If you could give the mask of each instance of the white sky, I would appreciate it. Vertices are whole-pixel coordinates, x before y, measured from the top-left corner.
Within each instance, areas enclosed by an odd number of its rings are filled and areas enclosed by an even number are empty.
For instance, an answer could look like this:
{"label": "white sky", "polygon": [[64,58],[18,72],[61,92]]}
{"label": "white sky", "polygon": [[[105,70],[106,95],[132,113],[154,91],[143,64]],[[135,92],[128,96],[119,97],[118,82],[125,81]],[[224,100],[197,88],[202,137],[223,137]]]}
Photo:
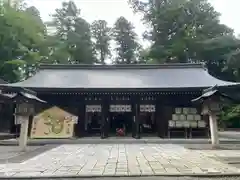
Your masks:
{"label": "white sky", "polygon": [[[145,27],[140,20],[141,17],[134,14],[130,8],[127,2],[129,0],[75,0],[76,4],[81,10],[81,14],[90,24],[94,20],[103,19],[108,22],[110,26],[114,24],[115,21],[118,17],[123,16],[133,23],[136,28],[136,32],[140,35],[144,32]],[[221,18],[221,22],[225,24],[234,29],[237,34],[240,34],[240,25],[238,17],[240,17],[240,9],[239,11],[240,4],[240,0],[210,0],[216,10],[222,14]],[[50,20],[49,14],[52,14],[56,8],[61,7],[61,2],[64,0],[26,0],[27,4],[36,6],[39,10],[44,21]]]}

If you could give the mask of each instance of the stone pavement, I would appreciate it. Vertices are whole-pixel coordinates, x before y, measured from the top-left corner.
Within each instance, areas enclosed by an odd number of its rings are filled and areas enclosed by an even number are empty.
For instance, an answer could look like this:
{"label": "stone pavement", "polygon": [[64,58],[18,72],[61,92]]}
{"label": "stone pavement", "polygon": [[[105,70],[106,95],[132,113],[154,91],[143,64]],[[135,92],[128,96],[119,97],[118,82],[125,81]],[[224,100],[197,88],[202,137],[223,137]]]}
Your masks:
{"label": "stone pavement", "polygon": [[[27,159],[26,154],[28,154],[27,156],[31,155],[29,156],[31,157],[45,151],[41,151],[39,152],[38,149],[42,149],[44,147],[35,146],[31,146],[27,147],[27,151],[25,152],[21,152],[19,146],[0,146],[0,164],[12,162],[21,162],[21,160],[23,160]],[[46,149],[46,148],[43,149],[49,150],[51,148]],[[38,151],[39,153],[35,153]]]}
{"label": "stone pavement", "polygon": [[[151,176],[147,177],[109,177],[91,178],[56,178],[59,180],[92,180],[239,180],[240,178],[240,177],[181,177],[166,177],[160,176],[162,177],[156,176]],[[35,178],[31,180],[41,180],[39,179],[35,179]],[[54,179],[47,179],[50,180],[56,180]]]}
{"label": "stone pavement", "polygon": [[224,132],[219,132],[219,134],[220,138],[233,139],[237,140],[238,139],[239,141],[240,137],[240,132],[238,131],[222,131]]}
{"label": "stone pavement", "polygon": [[240,175],[240,169],[211,157],[234,155],[240,157],[240,151],[227,151],[213,150],[209,151],[205,150],[190,150],[183,147],[184,146],[169,144],[79,144],[71,145],[62,145],[45,152],[21,163],[16,163],[0,164],[0,175],[7,177],[52,177],[79,176],[83,177],[102,176],[130,176],[175,175],[222,175],[227,174],[231,175],[236,174]]}
{"label": "stone pavement", "polygon": [[[141,139],[135,139],[131,137],[110,137],[106,139],[102,139],[99,137],[85,137],[83,138],[62,139],[28,139],[28,145],[33,145],[37,146],[48,145],[53,144],[51,145],[72,144],[113,144],[117,142],[119,144],[142,144],[146,143],[150,144],[210,144],[211,140],[206,138],[204,139],[172,139],[174,138],[168,139],[162,139],[158,137],[141,137]],[[223,144],[240,144],[240,137],[239,139],[229,138],[225,136],[220,138],[220,143]],[[18,140],[16,139],[9,139],[5,140],[0,140],[0,145],[18,145]]]}

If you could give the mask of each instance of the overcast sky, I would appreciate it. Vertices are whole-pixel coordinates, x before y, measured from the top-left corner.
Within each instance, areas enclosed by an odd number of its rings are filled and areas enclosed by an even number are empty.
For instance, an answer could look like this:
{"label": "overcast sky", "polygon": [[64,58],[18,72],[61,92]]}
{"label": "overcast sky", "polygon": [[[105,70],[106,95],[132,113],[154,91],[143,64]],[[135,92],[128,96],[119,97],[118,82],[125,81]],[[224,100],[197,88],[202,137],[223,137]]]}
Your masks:
{"label": "overcast sky", "polygon": [[[102,19],[106,20],[111,26],[119,16],[124,16],[134,24],[136,28],[136,31],[140,36],[144,30],[144,26],[140,20],[142,17],[134,15],[127,2],[129,0],[75,0],[76,4],[81,10],[81,14],[90,24],[93,20]],[[222,14],[221,18],[221,22],[225,24],[234,29],[237,34],[240,34],[240,25],[239,21],[240,13],[239,6],[240,8],[240,0],[210,0],[216,10]],[[61,2],[64,0],[26,0],[28,5],[32,5],[36,6],[39,10],[44,21],[50,20],[49,14],[53,13],[56,8],[61,7]]]}

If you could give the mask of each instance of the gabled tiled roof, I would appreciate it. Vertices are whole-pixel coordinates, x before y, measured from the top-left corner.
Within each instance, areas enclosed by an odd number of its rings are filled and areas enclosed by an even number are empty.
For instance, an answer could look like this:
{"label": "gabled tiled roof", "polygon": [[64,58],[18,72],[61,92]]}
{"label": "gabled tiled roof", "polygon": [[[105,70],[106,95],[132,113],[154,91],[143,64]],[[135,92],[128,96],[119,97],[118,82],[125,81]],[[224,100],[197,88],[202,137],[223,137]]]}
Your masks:
{"label": "gabled tiled roof", "polygon": [[42,65],[36,75],[22,82],[15,83],[8,85],[16,87],[33,88],[49,88],[54,89],[58,88],[63,89],[103,89],[107,88],[122,89],[127,88],[140,89],[149,88],[153,89],[182,88],[207,88],[215,85],[222,86],[231,86],[238,83],[228,82],[217,79],[209,74],[202,64],[164,64],[162,65]]}
{"label": "gabled tiled roof", "polygon": [[35,94],[31,94],[27,92],[21,91],[18,92],[16,93],[17,92],[9,94],[0,93],[0,102],[5,101],[15,102],[16,103],[18,101],[17,98],[20,97],[20,96],[29,101],[39,102],[42,103],[46,103],[46,101],[39,99]]}

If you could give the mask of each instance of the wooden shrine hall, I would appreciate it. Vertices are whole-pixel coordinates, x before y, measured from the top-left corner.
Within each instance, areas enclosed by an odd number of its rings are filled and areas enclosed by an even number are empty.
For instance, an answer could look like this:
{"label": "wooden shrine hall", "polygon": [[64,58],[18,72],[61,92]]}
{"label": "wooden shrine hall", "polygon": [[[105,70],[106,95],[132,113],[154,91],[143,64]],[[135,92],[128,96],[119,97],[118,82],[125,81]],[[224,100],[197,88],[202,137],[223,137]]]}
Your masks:
{"label": "wooden shrine hall", "polygon": [[[55,106],[77,117],[76,123],[74,123],[72,136],[80,137],[93,136],[98,136],[104,138],[111,136],[131,136],[135,138],[154,136],[158,136],[162,138],[182,137],[189,138],[202,136],[207,137],[209,131],[208,118],[201,114],[201,105],[192,104],[191,100],[200,96],[203,90],[212,86],[217,85],[220,89],[228,91],[236,87],[237,83],[223,81],[215,78],[209,74],[203,64],[164,64],[160,65],[41,65],[39,71],[32,77],[24,81],[16,83],[4,85],[5,91],[9,88],[13,89],[18,87],[30,89],[36,92],[39,98],[45,100],[47,104],[36,105],[36,115],[47,109]],[[44,127],[42,126],[34,127],[35,130]],[[59,112],[54,111],[56,115]],[[61,138],[59,135],[55,138]],[[50,125],[54,126],[54,122]]]}

